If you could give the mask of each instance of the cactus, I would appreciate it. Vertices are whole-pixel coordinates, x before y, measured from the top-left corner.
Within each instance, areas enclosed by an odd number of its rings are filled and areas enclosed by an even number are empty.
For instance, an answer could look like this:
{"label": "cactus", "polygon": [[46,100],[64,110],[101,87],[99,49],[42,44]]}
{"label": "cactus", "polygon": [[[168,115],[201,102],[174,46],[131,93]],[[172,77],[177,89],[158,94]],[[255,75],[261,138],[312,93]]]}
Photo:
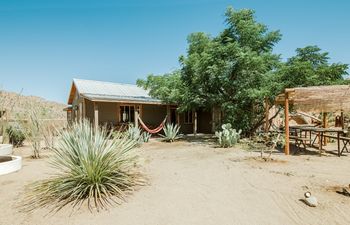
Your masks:
{"label": "cactus", "polygon": [[231,147],[236,144],[239,140],[240,138],[241,131],[240,129],[237,133],[236,129],[233,129],[231,125],[232,124],[227,123],[222,125],[222,131],[219,131],[215,132],[215,136],[218,138],[218,142],[221,148],[222,147],[227,148],[227,147]]}

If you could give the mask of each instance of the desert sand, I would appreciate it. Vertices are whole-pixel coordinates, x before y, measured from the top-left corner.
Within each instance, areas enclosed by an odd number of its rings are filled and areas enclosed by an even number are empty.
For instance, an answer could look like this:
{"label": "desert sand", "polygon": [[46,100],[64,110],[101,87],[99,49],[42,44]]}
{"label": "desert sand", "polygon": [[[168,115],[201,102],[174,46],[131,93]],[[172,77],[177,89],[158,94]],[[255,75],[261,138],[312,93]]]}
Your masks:
{"label": "desert sand", "polygon": [[[210,144],[193,142],[181,141],[173,143],[163,143],[157,140],[152,141],[137,149],[140,155],[142,169],[149,179],[149,185],[141,187],[121,205],[117,205],[106,211],[91,213],[85,206],[72,214],[72,208],[67,207],[55,214],[48,214],[48,209],[37,209],[34,213],[26,214],[19,212],[17,206],[23,194],[25,185],[33,181],[47,177],[51,171],[48,163],[50,152],[44,152],[42,159],[36,160],[28,158],[31,149],[27,146],[15,150],[15,154],[24,156],[23,168],[18,172],[6,175],[0,177],[0,207],[1,213],[0,224],[7,225],[27,224],[40,225],[107,225],[111,224],[132,225],[198,225],[271,224],[350,224],[350,198],[336,193],[341,187],[346,186],[350,183],[350,154],[339,158],[333,155],[322,156],[314,155],[285,156],[281,153],[274,153],[272,162],[265,162],[257,159],[259,152],[243,150],[238,146],[234,148],[226,149],[216,148]],[[318,207],[314,208],[308,207],[301,200],[305,191],[310,191],[319,201]]]}

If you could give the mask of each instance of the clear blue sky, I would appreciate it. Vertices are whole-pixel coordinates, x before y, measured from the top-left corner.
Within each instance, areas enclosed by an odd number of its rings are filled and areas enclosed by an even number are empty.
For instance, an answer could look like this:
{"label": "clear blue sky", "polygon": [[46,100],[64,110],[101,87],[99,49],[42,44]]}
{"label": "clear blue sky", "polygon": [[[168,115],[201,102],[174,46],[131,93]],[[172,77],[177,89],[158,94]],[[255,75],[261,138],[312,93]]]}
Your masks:
{"label": "clear blue sky", "polygon": [[315,44],[329,52],[333,62],[350,63],[350,1],[344,0],[309,0],[271,0],[267,1],[257,0],[236,0],[232,1],[218,0],[117,0],[0,0],[0,87],[7,90],[19,92],[23,87],[23,95],[35,95],[61,102],[66,102],[72,78],[92,79],[128,83],[135,83],[137,78],[143,78],[150,73],[161,74],[178,68],[178,57],[186,52],[186,38],[189,33],[201,31],[215,35],[224,28],[224,10],[230,5],[237,9],[248,8],[256,10],[257,19],[266,24],[272,29],[280,29],[283,37],[275,49],[275,53],[280,53],[284,59],[293,55],[296,48]]}

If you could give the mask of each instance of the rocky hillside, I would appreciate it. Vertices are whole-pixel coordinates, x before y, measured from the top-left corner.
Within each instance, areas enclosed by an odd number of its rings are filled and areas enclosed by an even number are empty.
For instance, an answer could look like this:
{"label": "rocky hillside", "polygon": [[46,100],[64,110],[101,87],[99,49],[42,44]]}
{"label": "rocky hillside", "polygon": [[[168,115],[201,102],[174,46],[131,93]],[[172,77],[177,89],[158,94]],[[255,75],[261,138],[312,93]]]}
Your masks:
{"label": "rocky hillside", "polygon": [[66,105],[59,103],[51,101],[46,100],[40,97],[32,96],[26,96],[11,92],[0,91],[0,111],[5,109],[8,113],[7,113],[10,119],[27,119],[29,112],[33,111],[40,114],[40,117],[44,119],[66,119],[66,114],[63,110],[66,106]]}

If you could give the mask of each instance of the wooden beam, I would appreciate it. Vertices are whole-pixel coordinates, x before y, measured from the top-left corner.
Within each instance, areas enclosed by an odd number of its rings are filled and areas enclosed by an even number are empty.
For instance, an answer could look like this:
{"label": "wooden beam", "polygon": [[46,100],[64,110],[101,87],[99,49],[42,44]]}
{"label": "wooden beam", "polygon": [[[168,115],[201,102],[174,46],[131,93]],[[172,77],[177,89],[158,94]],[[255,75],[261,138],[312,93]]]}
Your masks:
{"label": "wooden beam", "polygon": [[264,131],[265,133],[268,132],[269,128],[269,103],[267,98],[266,97],[264,101],[265,111],[265,124]]}
{"label": "wooden beam", "polygon": [[96,102],[94,102],[94,125],[96,130],[99,126],[99,116],[98,103]]}
{"label": "wooden beam", "polygon": [[[323,118],[322,125],[323,123],[323,128],[327,128],[328,126],[328,120],[327,118],[328,114],[329,113],[325,112],[323,114]],[[323,145],[326,146],[327,144],[328,139],[327,141],[327,139],[329,138],[325,137],[324,136],[324,140]]]}
{"label": "wooden beam", "polygon": [[216,128],[215,119],[215,109],[216,108],[212,107],[212,133],[215,133],[215,126]]}
{"label": "wooden beam", "polygon": [[289,131],[289,98],[288,100],[289,95],[288,92],[285,92],[285,154],[288,155],[289,155],[290,150]]}
{"label": "wooden beam", "polygon": [[197,111],[194,111],[193,116],[194,114],[193,132],[195,136],[197,133]]}
{"label": "wooden beam", "polygon": [[140,126],[139,125],[138,117],[139,119],[138,107],[139,106],[135,105],[134,110],[134,118],[135,122],[134,120],[135,126],[136,127]]}

